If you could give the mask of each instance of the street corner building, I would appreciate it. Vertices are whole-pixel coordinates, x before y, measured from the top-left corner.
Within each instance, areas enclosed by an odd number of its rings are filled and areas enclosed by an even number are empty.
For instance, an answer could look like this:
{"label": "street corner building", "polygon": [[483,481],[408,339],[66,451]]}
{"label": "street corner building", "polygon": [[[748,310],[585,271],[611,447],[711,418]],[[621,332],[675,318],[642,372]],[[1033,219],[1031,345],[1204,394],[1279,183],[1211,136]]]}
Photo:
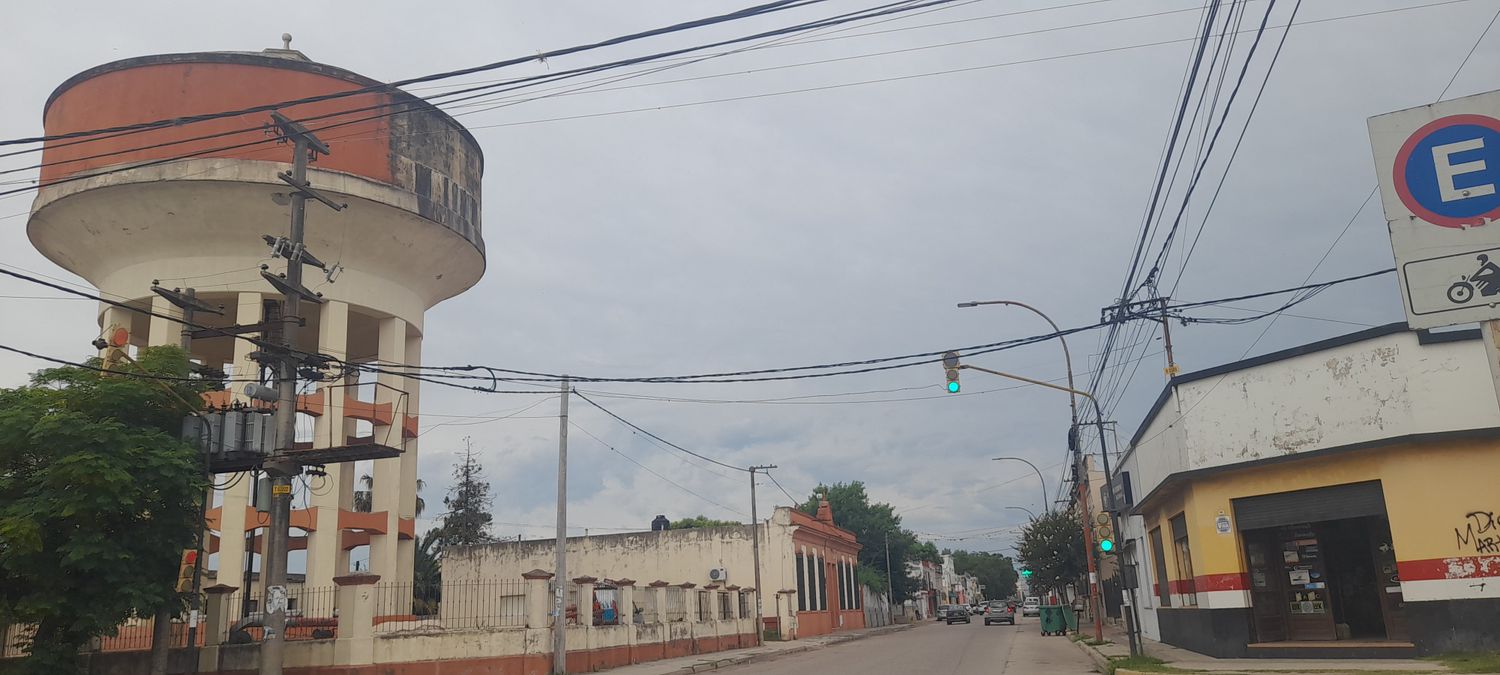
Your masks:
{"label": "street corner building", "polygon": [[[662,658],[753,644],[755,602],[761,600],[766,638],[790,640],[867,627],[888,617],[867,622],[866,605],[875,595],[857,583],[858,543],[852,533],[833,524],[830,506],[823,500],[815,517],[787,507],[777,507],[770,518],[754,528],[761,541],[761,588],[754,587],[755,571],[750,525],[671,529],[660,528],[648,531],[567,538],[567,574],[590,585],[585,591],[569,591],[569,607],[594,607],[597,620],[658,626],[665,632]],[[444,583],[478,583],[486,579],[515,577],[526,573],[543,574],[554,566],[556,549],[553,539],[495,543],[446,551],[442,561]],[[689,624],[717,619],[742,619],[744,635],[722,634],[705,639],[702,631],[692,631],[696,645],[687,639]],[[610,620],[603,610],[611,604],[617,608]],[[577,602],[589,592],[596,594],[592,601]],[[628,598],[617,592],[629,587]]]}
{"label": "street corner building", "polygon": [[[258,52],[203,52],[135,57],[90,68],[59,85],[42,111],[49,140],[44,144],[41,180],[26,229],[40,253],[127,307],[100,303],[97,320],[109,343],[126,348],[189,343],[192,359],[245,384],[264,373],[258,345],[229,334],[275,340],[287,319],[300,322],[295,349],[355,364],[421,364],[425,311],[475,285],[486,269],[479,194],[484,159],[475,138],[448,114],[394,86],[311,59],[284,45]],[[292,517],[291,549],[305,551],[307,587],[332,588],[335,578],[351,573],[350,552],[368,546],[369,571],[392,583],[412,583],[420,400],[418,381],[397,369],[361,383],[355,376],[298,381],[296,461],[326,467]],[[209,516],[209,578],[247,594],[264,549],[267,498],[245,476],[264,456],[252,456],[227,469],[215,454],[215,472],[224,473]],[[306,168],[307,186],[346,208],[338,211],[310,202],[305,215],[305,250],[324,263],[326,278],[309,262],[307,287],[319,292],[303,300],[300,317],[287,317],[273,279],[282,261],[273,259],[276,237],[287,234],[295,188],[287,182],[295,148],[271,134],[272,109],[300,122],[329,148]],[[70,134],[250,108],[255,112],[75,140]],[[158,283],[167,290],[196,288],[196,300],[220,311],[195,311],[192,323],[207,329],[185,327],[179,307],[152,290]],[[207,396],[214,408],[267,412],[236,386]],[[364,505],[357,508],[355,459],[373,459]]]}
{"label": "street corner building", "polygon": [[1148,638],[1221,657],[1392,657],[1500,648],[1500,489],[1500,409],[1478,329],[1429,333],[1393,324],[1176,377],[1168,384],[1136,433],[1111,483],[1126,519],[1123,561],[1133,581],[1141,628]]}

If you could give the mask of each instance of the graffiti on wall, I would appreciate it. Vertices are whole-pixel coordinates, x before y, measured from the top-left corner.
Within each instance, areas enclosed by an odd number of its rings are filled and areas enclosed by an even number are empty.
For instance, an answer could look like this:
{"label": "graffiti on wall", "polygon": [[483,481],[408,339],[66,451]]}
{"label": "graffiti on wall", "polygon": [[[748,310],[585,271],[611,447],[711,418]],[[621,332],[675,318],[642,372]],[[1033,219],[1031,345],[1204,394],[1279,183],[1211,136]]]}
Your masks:
{"label": "graffiti on wall", "polygon": [[1475,511],[1467,514],[1459,527],[1454,528],[1458,548],[1463,552],[1467,546],[1476,554],[1500,554],[1500,520],[1494,511]]}

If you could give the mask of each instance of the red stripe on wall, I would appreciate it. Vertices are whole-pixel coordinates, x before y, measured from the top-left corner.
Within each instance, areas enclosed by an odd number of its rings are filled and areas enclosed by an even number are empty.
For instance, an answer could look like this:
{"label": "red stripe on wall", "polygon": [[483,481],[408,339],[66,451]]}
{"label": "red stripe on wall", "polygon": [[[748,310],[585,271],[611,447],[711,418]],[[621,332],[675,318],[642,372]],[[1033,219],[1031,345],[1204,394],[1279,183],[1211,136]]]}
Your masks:
{"label": "red stripe on wall", "polygon": [[1500,577],[1500,554],[1486,556],[1466,556],[1406,561],[1398,561],[1398,571],[1401,581],[1408,581]]}
{"label": "red stripe on wall", "polygon": [[1246,590],[1249,586],[1247,573],[1237,573],[1202,575],[1195,578],[1196,590],[1200,592],[1232,590]]}

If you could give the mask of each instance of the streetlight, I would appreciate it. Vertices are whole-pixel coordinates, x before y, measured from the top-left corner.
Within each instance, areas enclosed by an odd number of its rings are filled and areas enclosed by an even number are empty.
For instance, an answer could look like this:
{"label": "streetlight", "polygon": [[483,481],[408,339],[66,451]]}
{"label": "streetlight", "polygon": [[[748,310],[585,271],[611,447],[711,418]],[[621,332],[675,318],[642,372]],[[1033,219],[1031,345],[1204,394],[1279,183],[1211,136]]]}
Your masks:
{"label": "streetlight", "polygon": [[[957,304],[960,309],[988,305],[1006,305],[1020,307],[1038,315],[1050,325],[1063,348],[1067,373],[1067,387],[1062,387],[1052,383],[964,364],[962,367],[1068,392],[1072,425],[1069,431],[1069,445],[1076,461],[1081,464],[1081,451],[1075,440],[1079,422],[1077,407],[1077,396],[1083,395],[1092,402],[1096,412],[1096,423],[1099,429],[1102,460],[1107,485],[1110,479],[1108,454],[1105,445],[1102,409],[1098,401],[1092,394],[1078,390],[1075,386],[1070,354],[1062,331],[1050,317],[1036,308],[1022,302],[1008,300],[972,301]],[[1090,583],[1090,593],[1093,609],[1096,638],[1102,640],[1102,610],[1104,605],[1096,573],[1095,555],[1089,539],[1092,531],[1089,522],[1089,515],[1086,507],[1083,514],[1086,545],[1085,550]],[[1114,510],[1112,489],[1105,489],[1107,501],[1115,531],[1119,531],[1117,515]],[[1087,500],[1087,491],[1082,488],[1087,478],[1085,473],[1079,477],[1080,500]]]}
{"label": "streetlight", "polygon": [[1031,519],[1033,521],[1037,520],[1035,514],[1028,509],[1018,506],[1007,506],[1004,508],[1008,509],[1021,510],[1027,512]]}
{"label": "streetlight", "polygon": [[1032,468],[1037,475],[1041,483],[1043,498],[1041,503],[1044,513],[1049,511],[1049,503],[1047,499],[1047,493],[1044,476],[1036,466],[1030,461],[1019,457],[1003,456],[1001,457],[992,458],[992,461],[1012,460],[1023,462]]}

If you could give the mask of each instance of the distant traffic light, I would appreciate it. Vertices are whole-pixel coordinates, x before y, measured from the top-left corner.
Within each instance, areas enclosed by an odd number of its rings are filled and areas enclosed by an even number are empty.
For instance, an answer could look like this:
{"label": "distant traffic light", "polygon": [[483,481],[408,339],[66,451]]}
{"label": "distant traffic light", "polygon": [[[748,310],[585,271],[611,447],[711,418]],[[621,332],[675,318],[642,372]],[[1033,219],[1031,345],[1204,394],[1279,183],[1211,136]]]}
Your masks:
{"label": "distant traffic light", "polygon": [[198,553],[197,549],[188,549],[183,551],[180,561],[179,570],[175,587],[176,591],[180,593],[188,592],[192,590],[192,584],[196,566]]}
{"label": "distant traffic light", "polygon": [[951,351],[944,354],[943,361],[947,382],[947,389],[949,393],[960,393],[959,368],[959,354]]}
{"label": "distant traffic light", "polygon": [[1020,573],[1022,577],[1030,578],[1033,575],[1033,571],[1028,568],[1023,568]]}

